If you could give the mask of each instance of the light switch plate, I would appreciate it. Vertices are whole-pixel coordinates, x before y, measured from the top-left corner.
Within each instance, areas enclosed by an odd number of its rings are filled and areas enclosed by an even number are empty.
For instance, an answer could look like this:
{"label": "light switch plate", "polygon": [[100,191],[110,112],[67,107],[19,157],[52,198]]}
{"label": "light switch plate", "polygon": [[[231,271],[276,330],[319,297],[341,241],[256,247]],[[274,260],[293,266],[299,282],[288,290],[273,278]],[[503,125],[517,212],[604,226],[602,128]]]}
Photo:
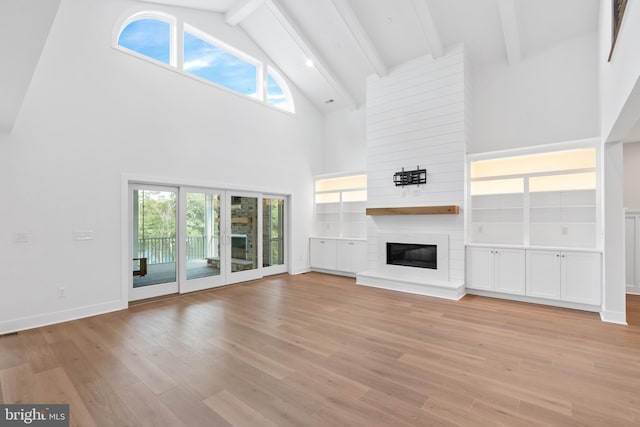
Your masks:
{"label": "light switch plate", "polygon": [[78,241],[80,241],[93,240],[94,236],[92,230],[86,230],[84,231],[74,231],[73,234],[73,240]]}

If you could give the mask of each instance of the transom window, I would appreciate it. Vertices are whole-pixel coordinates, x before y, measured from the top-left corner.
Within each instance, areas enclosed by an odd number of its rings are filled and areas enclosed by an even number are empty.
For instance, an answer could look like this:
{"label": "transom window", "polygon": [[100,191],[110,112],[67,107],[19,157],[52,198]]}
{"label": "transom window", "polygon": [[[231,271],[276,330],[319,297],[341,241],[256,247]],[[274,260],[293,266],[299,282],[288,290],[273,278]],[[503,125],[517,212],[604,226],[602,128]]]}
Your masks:
{"label": "transom window", "polygon": [[[295,111],[291,92],[281,74],[271,67],[195,28],[178,20],[172,16],[158,12],[141,12],[133,15],[124,21],[114,41],[114,48],[173,67],[182,73],[230,90],[239,94],[262,101],[268,105],[290,112]],[[178,34],[182,34],[183,44],[178,46]]]}

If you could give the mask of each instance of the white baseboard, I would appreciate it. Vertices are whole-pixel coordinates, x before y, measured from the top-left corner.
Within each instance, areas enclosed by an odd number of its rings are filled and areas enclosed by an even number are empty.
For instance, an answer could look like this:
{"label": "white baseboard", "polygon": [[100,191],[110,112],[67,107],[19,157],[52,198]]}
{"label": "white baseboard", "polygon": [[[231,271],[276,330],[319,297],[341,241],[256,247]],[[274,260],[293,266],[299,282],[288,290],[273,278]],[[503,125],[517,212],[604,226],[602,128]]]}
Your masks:
{"label": "white baseboard", "polygon": [[78,319],[126,309],[128,304],[119,300],[98,304],[67,310],[10,320],[0,322],[0,335],[12,333],[35,328]]}
{"label": "white baseboard", "polygon": [[289,274],[293,275],[297,275],[307,273],[311,271],[313,271],[308,267],[302,267],[304,268],[292,269]]}
{"label": "white baseboard", "polygon": [[468,294],[516,301],[565,308],[599,313],[601,310],[600,306],[577,303],[532,297],[521,295],[496,292],[474,289],[467,288],[466,291]]}
{"label": "white baseboard", "polygon": [[623,325],[627,325],[626,318],[626,312],[606,311],[601,311],[600,314],[601,320],[604,322],[619,324]]}
{"label": "white baseboard", "polygon": [[629,294],[636,295],[640,295],[640,288],[632,285],[626,285],[626,293]]}

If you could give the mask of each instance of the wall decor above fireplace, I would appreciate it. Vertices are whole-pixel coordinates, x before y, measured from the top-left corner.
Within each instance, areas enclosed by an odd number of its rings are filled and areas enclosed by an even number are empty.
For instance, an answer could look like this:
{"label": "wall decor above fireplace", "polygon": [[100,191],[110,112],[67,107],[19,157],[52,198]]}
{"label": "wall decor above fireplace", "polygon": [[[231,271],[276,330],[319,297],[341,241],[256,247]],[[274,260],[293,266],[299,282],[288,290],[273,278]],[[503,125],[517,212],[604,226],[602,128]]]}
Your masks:
{"label": "wall decor above fireplace", "polygon": [[404,166],[401,171],[395,173],[393,177],[393,181],[396,187],[399,186],[416,185],[425,184],[427,181],[427,173],[426,169],[420,169],[418,165],[416,169],[417,170],[405,171]]}

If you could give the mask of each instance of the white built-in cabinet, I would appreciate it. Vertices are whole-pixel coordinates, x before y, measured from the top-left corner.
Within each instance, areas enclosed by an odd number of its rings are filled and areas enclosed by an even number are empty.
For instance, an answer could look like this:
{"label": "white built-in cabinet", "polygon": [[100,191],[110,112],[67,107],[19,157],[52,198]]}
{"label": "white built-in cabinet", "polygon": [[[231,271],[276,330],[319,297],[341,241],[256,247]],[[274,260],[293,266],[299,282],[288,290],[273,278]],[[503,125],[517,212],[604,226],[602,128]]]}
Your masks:
{"label": "white built-in cabinet", "polygon": [[546,250],[527,250],[527,273],[526,290],[528,296],[551,299],[569,302],[592,305],[601,305],[601,254],[594,252]]}
{"label": "white built-in cabinet", "polygon": [[323,270],[327,270],[339,274],[346,274],[351,275],[359,272],[365,270],[366,264],[366,241],[363,239],[355,239],[323,238],[310,238],[310,265],[312,269]]}
{"label": "white built-in cabinet", "polygon": [[538,249],[522,248],[468,246],[466,256],[467,273],[466,286],[470,294],[479,291],[497,293],[496,295],[518,295],[535,299],[534,302],[554,302],[580,304],[575,308],[601,306],[602,256],[599,251]]}
{"label": "white built-in cabinet", "polygon": [[525,295],[525,251],[521,249],[500,248],[488,247],[469,247],[467,251],[467,288],[521,295]]}
{"label": "white built-in cabinet", "polygon": [[[466,262],[466,288],[472,293],[594,311],[598,311],[602,302],[602,228],[600,182],[601,168],[599,141],[593,140],[504,152],[470,155],[468,169],[468,195],[465,222],[467,243]],[[627,278],[637,275],[633,269],[627,269]],[[627,219],[627,228],[636,228],[637,222],[632,223]],[[636,240],[627,237],[627,249]]]}
{"label": "white built-in cabinet", "polygon": [[355,273],[365,270],[366,264],[366,241],[350,240],[339,240],[335,243],[337,244],[337,270],[346,272]]}
{"label": "white built-in cabinet", "polygon": [[336,239],[326,238],[310,238],[310,264],[312,268],[316,268],[330,270],[336,270],[337,266],[337,243]]}

